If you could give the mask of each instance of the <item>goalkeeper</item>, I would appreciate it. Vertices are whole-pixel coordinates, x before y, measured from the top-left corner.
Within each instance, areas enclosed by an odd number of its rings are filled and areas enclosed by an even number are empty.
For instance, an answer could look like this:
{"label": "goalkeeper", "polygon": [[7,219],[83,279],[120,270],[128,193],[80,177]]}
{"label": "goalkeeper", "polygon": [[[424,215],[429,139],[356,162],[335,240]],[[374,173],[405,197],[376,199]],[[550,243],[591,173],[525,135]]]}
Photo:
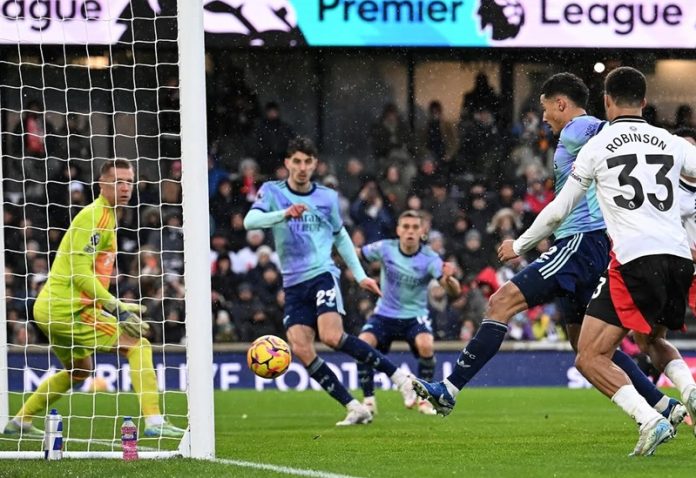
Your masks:
{"label": "goalkeeper", "polygon": [[145,436],[181,437],[184,431],[165,420],[160,411],[159,398],[150,342],[142,335],[149,330],[149,325],[141,320],[142,306],[123,302],[112,296],[108,290],[116,257],[116,235],[117,207],[127,205],[133,192],[134,170],[126,159],[109,160],[100,168],[100,196],[77,215],[62,239],[45,285],[36,299],[34,315],[37,324],[48,338],[53,352],[61,362],[65,369],[43,380],[3,431],[7,435],[43,436],[43,432],[33,425],[32,418],[45,415],[47,407],[71,389],[91,376],[94,364],[92,356],[96,351],[117,351],[128,359],[132,384],[138,396],[142,414],[146,420]]}

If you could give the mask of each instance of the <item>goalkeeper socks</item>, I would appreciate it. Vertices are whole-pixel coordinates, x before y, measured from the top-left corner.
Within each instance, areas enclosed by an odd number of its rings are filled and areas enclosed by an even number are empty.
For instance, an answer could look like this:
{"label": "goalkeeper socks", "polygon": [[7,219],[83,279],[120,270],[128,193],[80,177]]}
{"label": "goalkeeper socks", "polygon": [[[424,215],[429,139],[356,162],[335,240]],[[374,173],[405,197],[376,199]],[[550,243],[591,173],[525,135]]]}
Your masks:
{"label": "goalkeeper socks", "polygon": [[336,400],[344,406],[354,400],[350,393],[348,391],[338,379],[338,378],[328,366],[321,357],[316,357],[306,368],[310,376],[325,390]]}
{"label": "goalkeeper socks", "polygon": [[133,387],[139,398],[142,415],[146,417],[160,415],[159,396],[156,377],[153,364],[151,343],[146,339],[141,338],[136,345],[130,348],[126,355],[130,368],[130,376]]}
{"label": "goalkeeper socks", "polygon": [[370,397],[374,396],[374,371],[372,367],[366,364],[358,362],[357,366],[358,370],[358,376],[359,382],[363,392],[363,397]]}
{"label": "goalkeeper socks", "polygon": [[485,318],[476,334],[463,350],[458,359],[451,375],[446,378],[456,389],[461,390],[498,351],[503,341],[508,329],[507,325],[503,323]]}
{"label": "goalkeeper socks", "polygon": [[69,390],[73,384],[69,372],[65,370],[61,371],[53,375],[42,381],[36,390],[26,401],[16,416],[16,422],[30,422],[34,416],[43,416],[48,406],[57,400]]}
{"label": "goalkeeper socks", "polygon": [[391,377],[398,368],[381,353],[364,341],[354,336],[344,333],[341,338],[338,345],[337,350],[344,352],[354,358],[359,362],[369,365],[375,369],[386,374]]}
{"label": "goalkeeper socks", "polygon": [[424,358],[426,357],[420,357],[418,360],[418,377],[428,382],[432,382],[434,375],[436,360],[434,356]]}
{"label": "goalkeeper socks", "polygon": [[657,389],[653,383],[640,369],[633,359],[624,352],[620,350],[616,350],[611,360],[627,374],[633,385],[640,395],[643,396],[650,406],[654,407],[665,395]]}

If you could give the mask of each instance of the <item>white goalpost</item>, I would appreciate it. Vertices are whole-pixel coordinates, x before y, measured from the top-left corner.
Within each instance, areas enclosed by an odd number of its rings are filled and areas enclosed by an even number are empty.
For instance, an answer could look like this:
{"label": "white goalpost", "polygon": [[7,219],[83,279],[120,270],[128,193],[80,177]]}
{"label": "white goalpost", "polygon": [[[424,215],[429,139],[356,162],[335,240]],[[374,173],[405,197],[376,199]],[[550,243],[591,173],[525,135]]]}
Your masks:
{"label": "white goalpost", "polygon": [[[64,458],[121,458],[120,427],[124,416],[132,416],[140,430],[139,453],[140,458],[187,457],[206,460],[215,458],[212,332],[207,165],[207,147],[203,0],[90,0],[71,2],[4,2],[0,17],[0,195],[2,206],[0,244],[0,290],[5,294],[0,310],[0,458],[22,459],[43,458],[42,437],[1,433],[40,382],[63,368],[33,317],[32,307],[55,258],[57,247],[75,215],[96,197],[100,164],[109,159],[127,159],[134,166],[136,183],[131,201],[117,218],[117,252],[109,289],[115,297],[146,306],[162,415],[185,431],[183,438],[143,437],[145,422],[131,384],[129,363],[124,356],[103,350],[95,353],[93,377],[75,386],[48,407],[57,409],[63,418]],[[34,425],[43,429],[43,416],[35,416]]]}

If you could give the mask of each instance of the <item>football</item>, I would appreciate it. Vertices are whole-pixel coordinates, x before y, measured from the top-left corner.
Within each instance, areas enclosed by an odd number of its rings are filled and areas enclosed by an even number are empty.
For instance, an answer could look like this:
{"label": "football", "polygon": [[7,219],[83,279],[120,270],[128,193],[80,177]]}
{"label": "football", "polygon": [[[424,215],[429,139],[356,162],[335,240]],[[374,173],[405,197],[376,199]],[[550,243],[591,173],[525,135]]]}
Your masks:
{"label": "football", "polygon": [[291,352],[287,343],[282,339],[276,336],[270,335],[266,335],[256,339],[249,348],[247,354],[247,360],[250,370],[259,377],[270,379],[276,378],[286,372],[291,362]]}

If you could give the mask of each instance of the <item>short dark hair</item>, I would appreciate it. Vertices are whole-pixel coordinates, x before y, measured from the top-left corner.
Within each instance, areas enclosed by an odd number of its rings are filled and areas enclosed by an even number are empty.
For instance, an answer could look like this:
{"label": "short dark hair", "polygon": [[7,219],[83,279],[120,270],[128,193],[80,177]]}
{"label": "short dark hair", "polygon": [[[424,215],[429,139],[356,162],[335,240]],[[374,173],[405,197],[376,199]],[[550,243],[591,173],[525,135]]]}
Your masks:
{"label": "short dark hair", "polygon": [[583,109],[587,107],[589,96],[589,90],[581,78],[574,74],[568,72],[564,72],[553,75],[544,82],[541,91],[544,96],[548,98],[558,95],[565,95],[577,106]]}
{"label": "short dark hair", "polygon": [[419,219],[422,223],[423,217],[422,213],[416,210],[412,210],[407,210],[403,212],[399,215],[397,223],[403,218],[414,218]]}
{"label": "short dark hair", "polygon": [[674,131],[675,135],[680,137],[687,138],[691,138],[696,141],[696,129],[687,127],[681,127]]}
{"label": "short dark hair", "polygon": [[309,156],[317,158],[318,154],[317,148],[312,140],[306,137],[302,136],[298,136],[289,141],[286,154],[286,158],[290,158],[294,154],[297,152],[301,152]]}
{"label": "short dark hair", "polygon": [[102,165],[100,169],[100,175],[104,175],[112,169],[133,169],[133,166],[129,160],[123,159],[110,159],[105,161]]}
{"label": "short dark hair", "polygon": [[638,107],[645,98],[647,87],[645,76],[641,72],[634,68],[630,67],[619,67],[610,72],[605,79],[605,93],[619,106]]}

